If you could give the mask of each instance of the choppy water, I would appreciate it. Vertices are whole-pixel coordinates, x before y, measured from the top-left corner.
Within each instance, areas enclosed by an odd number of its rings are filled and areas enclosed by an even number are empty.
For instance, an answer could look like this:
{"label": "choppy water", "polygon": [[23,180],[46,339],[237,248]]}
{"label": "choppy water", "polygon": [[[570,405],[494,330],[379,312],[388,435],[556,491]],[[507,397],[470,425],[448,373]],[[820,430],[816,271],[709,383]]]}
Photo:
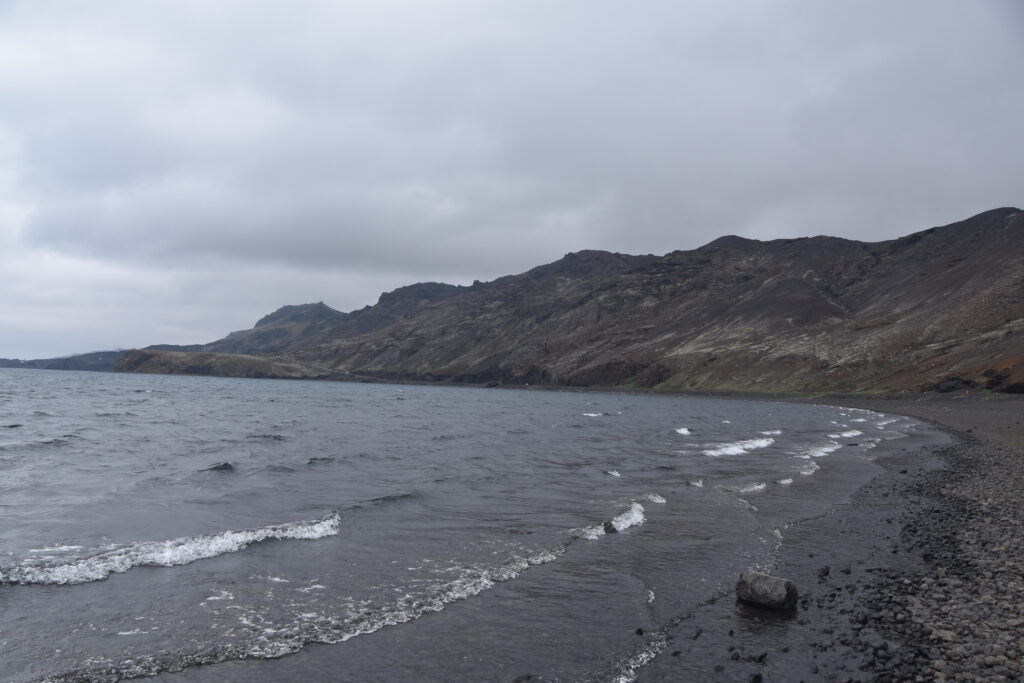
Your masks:
{"label": "choppy water", "polygon": [[629,680],[664,649],[673,628],[692,608],[731,589],[737,572],[750,566],[769,567],[790,522],[824,513],[878,471],[871,461],[882,445],[921,427],[909,419],[841,408],[762,402],[629,395],[0,370],[0,680],[110,680],[154,673],[167,680],[510,680],[527,674],[549,680]]}

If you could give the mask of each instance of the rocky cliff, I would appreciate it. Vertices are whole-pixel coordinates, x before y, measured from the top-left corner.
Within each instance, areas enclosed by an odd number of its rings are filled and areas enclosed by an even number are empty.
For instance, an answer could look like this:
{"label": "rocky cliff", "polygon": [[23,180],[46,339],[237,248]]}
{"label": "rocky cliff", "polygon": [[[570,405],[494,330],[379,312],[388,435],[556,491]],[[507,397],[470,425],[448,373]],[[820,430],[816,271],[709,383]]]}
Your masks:
{"label": "rocky cliff", "polygon": [[829,237],[758,241],[728,235],[700,248],[657,256],[633,256],[586,250],[524,273],[463,288],[429,282],[382,295],[377,305],[344,314],[321,304],[286,307],[262,319],[254,328],[190,350],[271,355],[323,368],[385,379],[757,391],[817,391],[921,390],[979,387],[1024,392],[1024,212],[1005,207],[889,242],[866,243]]}

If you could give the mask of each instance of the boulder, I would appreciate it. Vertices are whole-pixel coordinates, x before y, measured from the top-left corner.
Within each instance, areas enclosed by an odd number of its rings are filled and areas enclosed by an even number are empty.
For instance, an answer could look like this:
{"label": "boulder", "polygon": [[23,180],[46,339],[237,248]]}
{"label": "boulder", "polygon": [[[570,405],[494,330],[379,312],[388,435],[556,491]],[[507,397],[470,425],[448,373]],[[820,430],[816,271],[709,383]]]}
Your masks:
{"label": "boulder", "polygon": [[795,609],[798,599],[798,591],[792,581],[755,571],[749,571],[741,574],[736,588],[737,598],[742,602],[773,610],[790,610]]}

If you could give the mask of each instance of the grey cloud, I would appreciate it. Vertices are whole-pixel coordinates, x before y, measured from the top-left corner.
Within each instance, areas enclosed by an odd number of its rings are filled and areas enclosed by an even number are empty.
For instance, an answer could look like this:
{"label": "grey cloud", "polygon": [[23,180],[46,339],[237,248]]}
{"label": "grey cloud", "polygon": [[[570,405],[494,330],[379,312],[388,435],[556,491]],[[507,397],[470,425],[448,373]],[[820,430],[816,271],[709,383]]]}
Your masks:
{"label": "grey cloud", "polygon": [[[373,302],[379,290],[426,278],[462,282],[517,272],[583,247],[643,253],[695,247],[727,232],[767,238],[826,233],[868,240],[886,239],[999,205],[1019,204],[1020,155],[1013,148],[1024,107],[1021,31],[1024,17],[1017,3],[903,2],[646,3],[641,6],[577,0],[563,3],[519,2],[246,3],[6,3],[0,12],[0,185],[0,263],[35,262],[52,253],[84,268],[73,280],[80,311],[92,305],[110,330],[111,345],[125,344],[127,306],[115,290],[135,278],[164,283],[132,321],[155,332],[149,342],[213,338],[281,304],[321,299],[342,309]],[[32,281],[38,311],[70,281],[62,269],[42,267]],[[8,267],[0,283],[25,289],[26,276]],[[13,330],[19,302],[0,294]]]}

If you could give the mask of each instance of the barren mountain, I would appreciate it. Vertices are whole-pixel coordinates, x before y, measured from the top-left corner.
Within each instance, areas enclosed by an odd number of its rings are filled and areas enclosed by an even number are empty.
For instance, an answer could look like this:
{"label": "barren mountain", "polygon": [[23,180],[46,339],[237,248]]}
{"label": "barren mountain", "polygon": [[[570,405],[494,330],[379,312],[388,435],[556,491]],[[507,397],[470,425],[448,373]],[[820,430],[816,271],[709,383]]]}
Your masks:
{"label": "barren mountain", "polygon": [[[252,330],[233,333],[224,339],[197,347],[155,347],[145,353],[160,354],[160,348],[208,352],[262,354],[307,365],[310,376],[323,375],[326,369],[382,379],[770,391],[944,390],[980,386],[1003,391],[1024,391],[1024,212],[1003,207],[948,226],[925,230],[894,241],[867,243],[824,236],[762,242],[729,235],[698,249],[657,256],[633,256],[595,251],[579,252],[521,274],[463,288],[433,283],[413,285],[382,295],[377,305],[344,314],[321,304],[285,307],[259,321]],[[131,351],[118,368],[128,371],[135,362]]]}

